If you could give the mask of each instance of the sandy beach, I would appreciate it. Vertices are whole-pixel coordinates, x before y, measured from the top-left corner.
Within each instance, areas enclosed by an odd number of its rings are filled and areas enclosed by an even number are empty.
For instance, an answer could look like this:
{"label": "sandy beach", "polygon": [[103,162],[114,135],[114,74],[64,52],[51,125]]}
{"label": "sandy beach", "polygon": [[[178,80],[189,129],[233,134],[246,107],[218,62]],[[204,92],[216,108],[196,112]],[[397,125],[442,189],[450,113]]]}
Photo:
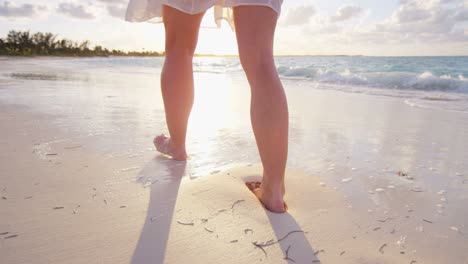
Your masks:
{"label": "sandy beach", "polygon": [[2,59],[0,63],[0,165],[0,254],[2,264],[41,263],[333,263],[468,263],[468,116],[467,112],[417,107],[398,97],[344,92],[319,86],[307,87],[295,79],[283,79],[290,106],[290,151],[286,180],[288,212],[280,215],[266,212],[243,183],[261,177],[262,172],[249,119],[249,89],[244,76],[236,74],[201,71],[195,73],[196,100],[190,122],[188,144],[189,162],[177,162],[158,154],[152,145],[153,136],[165,131],[163,107],[159,90],[159,71],[140,66],[150,62],[143,59],[134,65],[127,61],[116,67],[111,59]]}

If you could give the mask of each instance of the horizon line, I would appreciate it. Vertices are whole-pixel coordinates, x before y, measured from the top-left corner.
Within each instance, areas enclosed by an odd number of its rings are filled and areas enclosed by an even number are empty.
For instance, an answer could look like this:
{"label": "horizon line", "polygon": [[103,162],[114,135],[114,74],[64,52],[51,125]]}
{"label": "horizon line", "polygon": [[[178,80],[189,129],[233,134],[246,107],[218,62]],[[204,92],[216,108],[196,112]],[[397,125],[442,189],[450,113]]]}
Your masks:
{"label": "horizon line", "polygon": [[[468,55],[363,55],[357,54],[353,55],[337,54],[275,54],[274,57],[468,57]],[[198,53],[194,54],[194,56],[199,57],[239,57],[239,55],[237,54],[197,54]]]}

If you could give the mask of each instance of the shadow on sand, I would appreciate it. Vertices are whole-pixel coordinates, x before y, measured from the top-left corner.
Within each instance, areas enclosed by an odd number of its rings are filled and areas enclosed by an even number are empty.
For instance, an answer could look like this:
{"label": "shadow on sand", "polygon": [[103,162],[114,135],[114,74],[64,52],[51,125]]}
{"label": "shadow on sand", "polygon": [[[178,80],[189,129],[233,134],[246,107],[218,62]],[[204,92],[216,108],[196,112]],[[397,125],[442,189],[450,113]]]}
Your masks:
{"label": "shadow on sand", "polygon": [[[151,188],[149,205],[145,222],[142,230],[134,253],[131,262],[133,264],[160,264],[164,263],[171,224],[173,217],[180,185],[186,169],[186,163],[175,161],[159,156],[151,160],[143,169],[140,173],[138,180]],[[321,263],[314,250],[307,239],[304,232],[292,215],[288,213],[280,214],[276,214],[265,211],[277,238],[271,246],[275,246],[279,245],[288,263]],[[268,257],[268,245],[264,247],[267,261],[280,262],[284,260],[274,260]],[[243,184],[238,188],[245,188]]]}
{"label": "shadow on sand", "polygon": [[287,212],[283,214],[274,214],[266,211],[271,225],[275,233],[276,239],[282,250],[284,255],[284,259],[289,263],[321,263],[318,257],[320,251],[316,251],[313,249],[305,235],[307,231],[302,229],[291,214]]}
{"label": "shadow on sand", "polygon": [[140,173],[137,180],[145,184],[152,184],[148,186],[151,188],[149,205],[146,220],[131,261],[132,264],[163,263],[164,261],[168,237],[176,203],[179,189],[183,175],[185,174],[186,162],[174,161],[161,156],[157,156],[149,162]]}

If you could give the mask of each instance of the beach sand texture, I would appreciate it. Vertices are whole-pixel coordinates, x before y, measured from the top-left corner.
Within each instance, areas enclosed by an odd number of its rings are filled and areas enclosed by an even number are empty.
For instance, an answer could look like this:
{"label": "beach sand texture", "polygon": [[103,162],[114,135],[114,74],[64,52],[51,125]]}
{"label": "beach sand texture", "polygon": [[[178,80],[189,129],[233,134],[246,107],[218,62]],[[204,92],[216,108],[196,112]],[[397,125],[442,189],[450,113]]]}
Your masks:
{"label": "beach sand texture", "polygon": [[[467,113],[411,107],[401,99],[318,89],[302,89],[295,80],[283,80],[289,97],[291,120],[289,165],[286,178],[288,213],[279,215],[267,212],[244,185],[245,181],[260,178],[261,170],[248,118],[248,90],[246,80],[236,75],[209,73],[196,73],[197,96],[189,133],[190,160],[186,163],[173,161],[157,154],[151,144],[154,135],[164,129],[164,116],[158,90],[158,74],[131,67],[122,69],[110,68],[106,59],[102,59],[103,66],[80,69],[80,59],[22,59],[3,60],[0,69],[0,125],[2,150],[0,154],[0,263],[307,263],[468,263],[468,190],[467,150],[468,118]],[[212,82],[223,87],[214,90]]]}

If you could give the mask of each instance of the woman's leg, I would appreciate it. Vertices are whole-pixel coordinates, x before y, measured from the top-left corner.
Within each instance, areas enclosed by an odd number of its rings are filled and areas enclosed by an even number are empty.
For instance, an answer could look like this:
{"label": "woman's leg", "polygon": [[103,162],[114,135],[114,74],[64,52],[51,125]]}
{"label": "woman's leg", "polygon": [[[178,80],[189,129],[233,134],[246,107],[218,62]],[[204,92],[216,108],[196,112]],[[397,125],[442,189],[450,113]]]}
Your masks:
{"label": "woman's leg", "polygon": [[263,167],[263,178],[261,184],[252,183],[248,184],[260,200],[272,212],[282,212],[286,210],[283,198],[285,193],[284,178],[288,148],[288,126],[289,122],[287,100],[275,66],[273,55],[273,43],[278,14],[268,7],[256,6],[240,6],[234,8],[234,16],[240,59],[251,88],[251,121]]}
{"label": "woman's leg", "polygon": [[158,151],[168,155],[177,160],[187,160],[185,145],[188,119],[192,108],[194,97],[194,89],[192,61],[198,38],[199,27],[204,13],[190,15],[168,6],[163,6],[163,20],[165,28],[165,60],[161,75],[161,87],[165,110],[167,127],[168,127],[170,138],[163,135],[157,136],[154,140],[154,144]]}

